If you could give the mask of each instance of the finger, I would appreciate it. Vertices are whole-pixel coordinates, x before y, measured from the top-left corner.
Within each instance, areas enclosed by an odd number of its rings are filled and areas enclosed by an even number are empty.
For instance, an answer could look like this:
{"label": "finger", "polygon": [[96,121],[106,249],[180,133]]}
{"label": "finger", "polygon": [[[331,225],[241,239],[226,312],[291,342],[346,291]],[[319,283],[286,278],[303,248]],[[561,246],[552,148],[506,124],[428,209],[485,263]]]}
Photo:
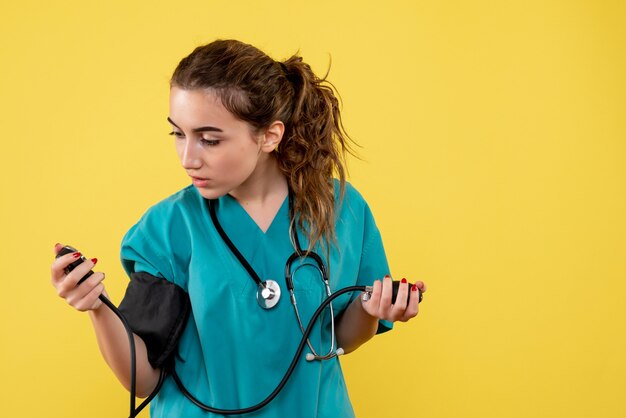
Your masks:
{"label": "finger", "polygon": [[79,252],[72,253],[66,254],[54,260],[51,267],[51,277],[53,284],[55,284],[63,280],[66,274],[65,269],[73,262],[74,262],[81,257],[81,253]]}
{"label": "finger", "polygon": [[65,277],[63,284],[69,288],[72,288],[76,286],[80,280],[88,274],[91,269],[96,265],[97,259],[94,258],[90,260],[86,259],[83,261],[69,273]]}
{"label": "finger", "polygon": [[426,292],[426,285],[425,283],[421,281],[420,281],[415,282],[415,283],[421,292],[424,293]]}
{"label": "finger", "polygon": [[391,277],[387,274],[383,279],[381,296],[380,303],[380,313],[382,314],[381,318],[384,317],[386,318],[391,310],[392,306],[392,300],[393,286]]}
{"label": "finger", "polygon": [[400,320],[403,322],[405,322],[414,317],[418,314],[419,310],[419,289],[416,283],[415,285],[412,286],[410,293],[410,297],[408,305],[402,316]]}
{"label": "finger", "polygon": [[81,311],[85,311],[90,310],[93,306],[97,305],[96,301],[97,301],[100,295],[104,290],[104,284],[100,283],[95,287],[82,299],[74,305],[73,305],[77,310]]}
{"label": "finger", "polygon": [[380,280],[375,280],[372,286],[372,293],[370,299],[367,301],[362,301],[362,306],[365,311],[372,316],[378,316],[378,313],[382,288],[382,284]]}
{"label": "finger", "polygon": [[58,254],[63,247],[63,245],[59,243],[56,243],[54,247],[54,253],[55,255]]}
{"label": "finger", "polygon": [[69,273],[60,281],[55,284],[55,286],[57,289],[57,293],[60,297],[65,298],[69,297],[71,293],[77,286],[80,280],[82,280],[89,272],[93,267],[97,261],[97,259],[87,260],[86,259],[83,261]]}
{"label": "finger", "polygon": [[99,284],[105,279],[105,274],[101,272],[93,274],[80,285],[75,287],[67,292],[65,296],[66,301],[71,305],[74,306],[85,297]]}
{"label": "finger", "polygon": [[397,295],[396,300],[393,306],[392,313],[395,317],[397,315],[398,317],[402,316],[407,306],[409,297],[409,286],[407,281],[404,277],[400,283]]}

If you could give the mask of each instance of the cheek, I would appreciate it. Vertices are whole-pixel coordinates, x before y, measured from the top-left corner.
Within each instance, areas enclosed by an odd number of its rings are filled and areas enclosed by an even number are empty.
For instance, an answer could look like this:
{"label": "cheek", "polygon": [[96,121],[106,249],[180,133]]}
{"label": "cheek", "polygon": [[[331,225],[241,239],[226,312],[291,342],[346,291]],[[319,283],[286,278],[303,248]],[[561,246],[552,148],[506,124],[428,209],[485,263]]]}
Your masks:
{"label": "cheek", "polygon": [[255,143],[254,144],[250,139],[249,143],[245,142],[242,144],[238,144],[230,150],[229,154],[231,161],[237,164],[244,166],[255,165],[258,159],[259,151]]}
{"label": "cheek", "polygon": [[240,183],[246,180],[252,173],[257,166],[259,150],[256,143],[246,137],[245,139],[237,143],[231,143],[225,144],[222,148],[218,147],[205,156],[205,163],[209,169],[208,174],[212,176],[228,183]]}
{"label": "cheek", "polygon": [[226,174],[229,177],[238,177],[245,174],[249,170],[250,166],[254,166],[254,162],[250,157],[249,151],[246,150],[245,147],[238,147],[231,150],[231,152],[226,153],[219,158],[215,158],[213,167],[221,172]]}

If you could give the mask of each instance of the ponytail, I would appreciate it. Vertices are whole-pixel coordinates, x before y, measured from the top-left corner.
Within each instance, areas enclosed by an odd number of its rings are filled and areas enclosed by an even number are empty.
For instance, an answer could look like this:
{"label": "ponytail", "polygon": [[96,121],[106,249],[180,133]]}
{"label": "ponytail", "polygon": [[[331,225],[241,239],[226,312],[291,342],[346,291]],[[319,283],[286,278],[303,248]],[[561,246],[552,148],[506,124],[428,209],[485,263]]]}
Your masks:
{"label": "ponytail", "polygon": [[316,76],[308,65],[298,56],[293,56],[280,65],[294,90],[292,111],[282,140],[278,147],[279,167],[288,179],[289,185],[295,196],[294,209],[297,216],[297,226],[307,232],[310,244],[309,249],[317,242],[322,242],[328,250],[335,237],[335,194],[333,176],[338,176],[340,202],[344,194],[346,171],[345,157],[347,152],[351,152],[350,139],[342,125],[338,100],[335,94],[336,89],[325,77],[321,79]]}

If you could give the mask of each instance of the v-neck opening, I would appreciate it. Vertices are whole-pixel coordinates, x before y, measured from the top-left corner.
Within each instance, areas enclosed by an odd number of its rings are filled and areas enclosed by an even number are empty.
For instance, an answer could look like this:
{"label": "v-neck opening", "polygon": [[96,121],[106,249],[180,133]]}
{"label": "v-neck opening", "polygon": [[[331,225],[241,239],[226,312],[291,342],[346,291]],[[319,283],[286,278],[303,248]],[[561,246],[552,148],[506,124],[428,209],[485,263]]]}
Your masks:
{"label": "v-neck opening", "polygon": [[285,197],[278,209],[274,215],[266,230],[264,231],[255,220],[241,204],[238,200],[229,194],[228,194],[223,197],[232,201],[232,202],[245,216],[261,235],[266,236],[272,230],[276,223],[278,223],[280,216],[288,202],[289,198],[289,194]]}

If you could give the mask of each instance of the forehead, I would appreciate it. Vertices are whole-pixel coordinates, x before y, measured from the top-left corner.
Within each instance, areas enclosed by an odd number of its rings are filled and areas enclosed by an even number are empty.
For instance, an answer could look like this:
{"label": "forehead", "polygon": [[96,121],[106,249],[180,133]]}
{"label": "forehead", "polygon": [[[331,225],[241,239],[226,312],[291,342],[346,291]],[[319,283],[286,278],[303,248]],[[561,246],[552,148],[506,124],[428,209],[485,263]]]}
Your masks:
{"label": "forehead", "polygon": [[194,89],[188,90],[173,86],[170,90],[170,111],[169,118],[179,127],[184,130],[189,129],[191,130],[203,126],[213,126],[221,129],[226,132],[229,131],[239,131],[243,130],[250,131],[249,124],[236,118],[233,114],[224,107],[217,95],[209,91],[201,89]]}

